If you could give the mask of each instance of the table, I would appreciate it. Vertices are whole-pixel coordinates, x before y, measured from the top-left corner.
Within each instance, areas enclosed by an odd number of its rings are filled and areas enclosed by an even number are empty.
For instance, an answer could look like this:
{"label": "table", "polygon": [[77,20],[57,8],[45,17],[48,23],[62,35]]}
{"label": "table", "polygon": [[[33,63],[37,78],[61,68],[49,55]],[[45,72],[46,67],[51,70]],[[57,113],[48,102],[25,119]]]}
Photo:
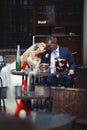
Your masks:
{"label": "table", "polygon": [[[34,79],[36,76],[39,77],[52,76],[63,75],[68,73],[68,71],[65,71],[61,72],[61,71],[53,73],[50,73],[50,71],[48,72],[40,72],[40,71],[34,75],[32,73],[32,78],[30,80],[30,87],[29,85],[30,88],[29,89],[34,91],[35,87],[35,84]],[[21,75],[22,76],[22,80],[26,82],[22,83],[24,87],[24,88],[26,91],[28,87],[27,86],[27,81],[29,74],[30,73],[23,70],[24,71],[17,71],[14,69],[10,71],[12,72],[11,73],[15,75]],[[50,93],[51,96],[51,89],[49,85]]]}
{"label": "table", "polygon": [[[48,72],[40,72],[42,71],[38,72],[34,75],[38,77],[52,76],[63,75],[68,73],[68,71],[62,71],[61,73],[61,71],[53,73],[50,73],[50,71]],[[29,75],[29,73],[25,71],[17,71],[14,69],[10,71],[12,72],[11,73],[15,75],[21,75],[22,77],[23,80],[25,77],[26,81]],[[33,82],[34,83],[34,77],[33,78]],[[34,86],[32,87],[34,87],[35,84],[32,85]],[[27,85],[27,80],[26,83]]]}
{"label": "table", "polygon": [[[29,93],[26,93],[24,96],[21,97],[21,99],[23,99],[23,100],[27,100],[27,99],[49,99],[49,101],[48,100],[46,102],[50,102],[47,104],[49,106],[49,110],[52,110],[52,96],[51,96],[51,87],[49,85],[48,88],[49,88],[49,95],[41,95],[41,94],[39,95],[38,94],[36,96],[35,91],[34,91],[36,87],[35,87],[34,77],[32,83],[33,83],[33,88],[34,88],[32,92],[33,92],[33,95],[30,94],[31,92],[30,91],[25,91]],[[56,75],[67,74],[67,71],[63,71],[63,72],[50,73],[50,72],[39,72],[35,74],[35,78],[37,75],[38,77],[44,77],[44,76],[56,76]],[[11,73],[15,75],[21,75],[24,78],[24,75],[27,80],[28,76],[30,75],[26,71],[16,71],[16,70],[11,70]],[[41,86],[41,85],[40,85]],[[30,87],[30,86],[29,86]],[[30,94],[30,95],[29,94]],[[49,104],[49,105],[48,104]]]}
{"label": "table", "polygon": [[59,113],[55,112],[57,113],[53,112],[31,112],[30,116],[27,117],[27,119],[32,121],[36,126],[38,126],[40,130],[72,130],[70,129],[74,130],[72,128],[74,127],[72,126],[75,120],[75,117],[74,116],[70,116],[66,114],[62,113]]}
{"label": "table", "polygon": [[[61,71],[53,73],[47,72],[38,72],[34,75],[39,76],[50,76],[63,75],[69,73],[66,71]],[[24,71],[17,71],[14,69],[10,71],[12,72],[11,73],[15,75],[17,75],[28,76],[28,72]]]}

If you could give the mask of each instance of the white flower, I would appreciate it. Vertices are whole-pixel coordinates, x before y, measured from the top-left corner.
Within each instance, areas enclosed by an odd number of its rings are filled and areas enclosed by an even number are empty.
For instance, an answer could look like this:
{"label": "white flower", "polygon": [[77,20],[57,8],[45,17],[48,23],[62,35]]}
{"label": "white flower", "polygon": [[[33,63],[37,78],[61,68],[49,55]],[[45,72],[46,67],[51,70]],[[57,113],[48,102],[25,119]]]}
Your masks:
{"label": "white flower", "polygon": [[45,58],[48,58],[49,56],[48,52],[47,54],[46,52]]}

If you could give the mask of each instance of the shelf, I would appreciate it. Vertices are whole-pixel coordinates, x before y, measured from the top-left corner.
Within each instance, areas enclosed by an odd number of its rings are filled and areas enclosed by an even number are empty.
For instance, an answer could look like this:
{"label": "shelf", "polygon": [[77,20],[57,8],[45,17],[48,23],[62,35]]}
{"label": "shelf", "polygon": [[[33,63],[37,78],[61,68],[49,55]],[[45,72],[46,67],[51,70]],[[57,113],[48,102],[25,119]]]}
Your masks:
{"label": "shelf", "polygon": [[[78,37],[82,37],[82,35],[71,35],[73,36],[67,35],[59,35],[55,34],[54,36],[59,37],[72,37],[70,38]],[[50,35],[35,35],[35,37],[40,37],[45,38],[43,37],[48,37]]]}
{"label": "shelf", "polygon": [[[35,13],[36,13],[35,22],[36,31],[35,34],[46,34],[44,33],[49,34],[53,34],[53,30],[55,30],[52,28],[59,27],[63,27],[65,28],[63,33],[66,34],[67,34],[68,27],[69,28],[72,28],[68,30],[70,30],[73,33],[80,34],[82,30],[82,2],[83,4],[82,0],[79,0],[78,2],[74,0],[75,1],[69,0],[71,1],[66,0],[66,2],[62,0],[62,1],[60,0],[56,1],[58,0],[53,0],[49,1],[49,0],[46,1],[40,0],[39,4],[37,0],[36,10]],[[75,31],[76,32],[72,31],[73,26]],[[48,31],[48,27],[49,29],[51,31]],[[71,32],[68,32],[68,33],[69,34]],[[38,31],[39,30],[41,31]],[[49,32],[46,32],[47,31]]]}
{"label": "shelf", "polygon": [[46,24],[46,26],[44,25],[42,26],[36,26],[36,35],[82,35],[82,31],[79,27],[79,26],[76,25],[72,26],[73,25],[69,26],[70,25],[62,26],[51,25],[47,26]]}
{"label": "shelf", "polygon": [[35,37],[36,42],[38,42],[45,41],[45,37],[46,38],[51,35],[56,36],[62,45],[71,49],[72,52],[78,52],[77,58],[76,59],[76,63],[78,64],[82,64],[83,58],[83,2],[85,1],[81,0],[40,0],[36,0],[35,8],[34,23],[34,27],[33,31],[36,38]]}

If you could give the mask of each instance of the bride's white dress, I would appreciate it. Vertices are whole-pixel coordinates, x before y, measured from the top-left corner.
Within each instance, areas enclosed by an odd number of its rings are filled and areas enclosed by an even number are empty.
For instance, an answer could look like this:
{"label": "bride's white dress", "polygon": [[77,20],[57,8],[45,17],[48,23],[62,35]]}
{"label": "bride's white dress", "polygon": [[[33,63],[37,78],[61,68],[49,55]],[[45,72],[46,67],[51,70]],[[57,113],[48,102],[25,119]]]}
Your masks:
{"label": "bride's white dress", "polygon": [[34,68],[36,66],[37,62],[38,61],[34,60],[30,57],[28,57],[27,60],[31,67]]}

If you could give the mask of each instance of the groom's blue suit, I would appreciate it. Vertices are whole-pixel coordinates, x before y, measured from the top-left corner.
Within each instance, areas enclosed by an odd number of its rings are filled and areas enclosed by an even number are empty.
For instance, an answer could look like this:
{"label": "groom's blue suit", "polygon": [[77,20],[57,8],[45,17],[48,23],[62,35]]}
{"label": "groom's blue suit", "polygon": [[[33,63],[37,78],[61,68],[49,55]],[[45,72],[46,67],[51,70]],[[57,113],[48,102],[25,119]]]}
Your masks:
{"label": "groom's blue suit", "polygon": [[[71,69],[75,71],[76,67],[73,56],[72,55],[72,54],[69,49],[61,46],[59,46],[59,55],[60,59],[66,59],[68,61],[69,65],[69,69]],[[73,76],[65,75],[61,75],[57,78],[56,78],[58,81],[64,83],[64,86],[67,87],[72,87],[73,85]],[[43,54],[41,59],[43,60],[40,62],[44,63],[48,63],[50,66],[50,60],[51,52],[46,52],[47,53]],[[50,84],[53,82],[54,78],[55,77],[49,76],[45,78],[45,83]],[[48,57],[46,57],[46,54],[48,53]]]}

